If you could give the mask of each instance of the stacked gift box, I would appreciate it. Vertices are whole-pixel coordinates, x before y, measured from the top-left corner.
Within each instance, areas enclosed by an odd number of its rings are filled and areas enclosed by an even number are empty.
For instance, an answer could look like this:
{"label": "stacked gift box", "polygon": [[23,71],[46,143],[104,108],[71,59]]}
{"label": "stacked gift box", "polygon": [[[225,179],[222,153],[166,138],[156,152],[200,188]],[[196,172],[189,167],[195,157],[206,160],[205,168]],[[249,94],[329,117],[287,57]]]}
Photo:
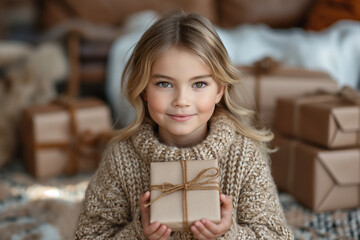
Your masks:
{"label": "stacked gift box", "polygon": [[334,93],[321,93],[308,94],[300,97],[286,98],[281,98],[277,100],[275,124],[276,131],[274,145],[280,149],[272,155],[272,171],[274,179],[279,189],[288,192],[305,206],[316,212],[359,207],[360,205],[360,94],[355,90],[345,86],[340,92]]}
{"label": "stacked gift box", "polygon": [[22,130],[24,153],[24,159],[27,170],[36,178],[45,178],[57,176],[65,174],[72,174],[81,172],[92,171],[96,169],[100,160],[101,153],[106,143],[112,136],[112,125],[110,109],[102,100],[96,98],[72,99],[60,99],[48,104],[38,105],[34,105],[24,110],[23,117]]}

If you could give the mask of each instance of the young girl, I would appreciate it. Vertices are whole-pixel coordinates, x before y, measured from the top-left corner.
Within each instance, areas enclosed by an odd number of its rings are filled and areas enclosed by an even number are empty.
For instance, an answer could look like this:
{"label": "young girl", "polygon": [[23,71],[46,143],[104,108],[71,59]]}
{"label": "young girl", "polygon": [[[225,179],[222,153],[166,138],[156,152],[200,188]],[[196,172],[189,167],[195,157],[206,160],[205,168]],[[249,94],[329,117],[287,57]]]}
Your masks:
{"label": "young girl", "polygon": [[[251,123],[253,112],[237,105],[229,95],[234,85],[240,82],[238,70],[232,66],[225,48],[210,22],[197,14],[186,14],[182,12],[173,12],[162,17],[147,30],[137,44],[125,68],[123,75],[123,88],[128,100],[136,109],[136,117],[129,126],[121,130],[105,151],[102,161],[86,192],[84,204],[75,235],[75,239],[260,239],[293,239],[292,233],[286,223],[268,165],[266,142],[273,138],[270,132],[254,128]],[[189,232],[174,232],[164,224],[158,222],[150,223],[149,207],[144,206],[150,199],[149,184],[151,162],[181,161],[181,159],[202,161],[203,160],[218,159],[221,176],[221,223],[214,223],[207,219],[200,219],[191,226]]]}

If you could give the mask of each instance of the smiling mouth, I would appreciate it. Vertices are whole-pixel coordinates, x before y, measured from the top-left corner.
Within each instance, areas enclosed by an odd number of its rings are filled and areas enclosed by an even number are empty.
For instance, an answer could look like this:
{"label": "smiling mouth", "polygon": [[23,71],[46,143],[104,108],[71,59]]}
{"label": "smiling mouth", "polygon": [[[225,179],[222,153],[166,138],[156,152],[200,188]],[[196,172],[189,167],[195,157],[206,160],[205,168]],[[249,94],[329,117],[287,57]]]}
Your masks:
{"label": "smiling mouth", "polygon": [[184,122],[190,120],[191,118],[195,116],[195,114],[187,115],[174,115],[168,114],[169,117],[174,120],[180,122]]}

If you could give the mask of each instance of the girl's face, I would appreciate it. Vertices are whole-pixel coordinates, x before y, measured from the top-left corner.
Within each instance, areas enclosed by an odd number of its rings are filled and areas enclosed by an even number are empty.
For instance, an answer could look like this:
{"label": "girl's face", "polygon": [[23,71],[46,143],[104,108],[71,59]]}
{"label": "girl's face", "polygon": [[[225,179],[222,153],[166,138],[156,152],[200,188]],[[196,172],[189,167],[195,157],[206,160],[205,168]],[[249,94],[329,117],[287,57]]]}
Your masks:
{"label": "girl's face", "polygon": [[207,136],[207,123],[213,113],[215,108],[215,104],[219,102],[224,92],[224,87],[217,84],[213,78],[209,68],[199,57],[180,47],[172,47],[159,57],[153,64],[149,82],[144,92],[144,100],[147,101],[147,107],[151,117],[159,126],[159,139],[167,144],[181,147],[194,145],[202,141]]}

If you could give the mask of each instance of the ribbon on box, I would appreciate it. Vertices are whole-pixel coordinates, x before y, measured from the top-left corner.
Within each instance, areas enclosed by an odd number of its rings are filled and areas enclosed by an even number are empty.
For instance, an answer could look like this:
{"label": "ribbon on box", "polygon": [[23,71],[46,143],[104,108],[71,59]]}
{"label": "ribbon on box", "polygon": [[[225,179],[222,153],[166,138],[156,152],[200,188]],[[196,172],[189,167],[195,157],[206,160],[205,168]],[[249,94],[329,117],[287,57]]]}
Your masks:
{"label": "ribbon on box", "polygon": [[[218,178],[220,174],[219,169],[215,167],[206,168],[199,172],[192,180],[188,181],[187,178],[187,160],[180,160],[181,167],[182,169],[183,183],[179,184],[174,184],[166,182],[162,184],[158,185],[151,185],[149,190],[155,190],[160,191],[163,193],[157,197],[150,202],[144,205],[146,208],[161,198],[178,191],[183,191],[182,203],[183,215],[183,225],[184,231],[188,231],[188,210],[187,195],[187,191],[194,190],[217,190],[221,193],[220,183],[214,180]],[[215,170],[215,173],[211,174],[206,172],[212,171],[210,170]],[[204,181],[200,180],[207,179]]]}
{"label": "ribbon on box", "polygon": [[108,140],[113,137],[112,132],[108,132],[94,133],[90,130],[86,130],[82,132],[79,132],[75,115],[76,109],[74,105],[74,101],[69,98],[62,98],[54,101],[52,103],[62,106],[69,112],[70,118],[70,131],[72,135],[70,138],[71,139],[69,143],[64,142],[42,143],[37,143],[34,147],[39,149],[48,148],[64,148],[68,149],[69,155],[69,160],[66,167],[65,172],[68,174],[73,174],[78,171],[79,163],[80,155],[98,162],[99,158],[100,160],[99,147],[105,145]]}
{"label": "ribbon on box", "polygon": [[267,57],[255,62],[252,67],[252,71],[255,76],[255,94],[254,92],[255,100],[256,107],[260,113],[261,106],[260,101],[260,84],[261,76],[264,75],[272,73],[274,71],[279,68],[280,64],[280,63],[270,57]]}
{"label": "ribbon on box", "polygon": [[344,86],[337,94],[336,92],[336,96],[338,96],[345,100],[350,102],[356,105],[359,105],[360,107],[360,93],[356,90],[348,86]]}

